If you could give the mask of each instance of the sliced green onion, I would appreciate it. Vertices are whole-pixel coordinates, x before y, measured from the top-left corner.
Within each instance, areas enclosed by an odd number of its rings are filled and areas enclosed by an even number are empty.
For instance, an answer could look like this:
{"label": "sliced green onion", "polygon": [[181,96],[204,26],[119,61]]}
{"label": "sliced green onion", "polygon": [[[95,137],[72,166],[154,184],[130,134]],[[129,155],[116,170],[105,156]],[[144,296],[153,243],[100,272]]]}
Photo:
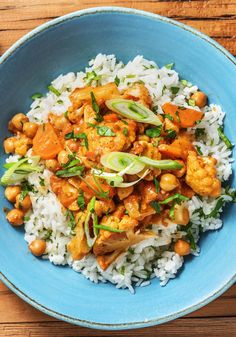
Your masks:
{"label": "sliced green onion", "polygon": [[116,187],[118,187],[123,181],[123,177],[116,173],[110,173],[95,169],[92,169],[91,171],[93,175],[99,178],[101,178],[107,180],[110,185]]}
{"label": "sliced green onion", "polygon": [[39,156],[35,156],[33,157],[26,157],[18,161],[13,163],[5,164],[5,166],[8,165],[8,169],[1,178],[0,183],[3,185],[9,185],[14,184],[20,182],[26,178],[30,173],[35,172],[40,172],[42,171],[42,167],[38,166],[39,160],[40,162],[40,158]]}
{"label": "sliced green onion", "polygon": [[189,198],[185,196],[178,193],[175,194],[164,200],[159,202],[161,204],[167,204],[175,200],[175,201],[182,202],[180,201],[185,201],[189,200]]}
{"label": "sliced green onion", "polygon": [[145,164],[145,165],[161,169],[169,170],[173,170],[180,169],[184,166],[183,165],[176,161],[172,160],[155,160],[148,157],[142,156],[137,158],[139,159],[138,160]]}
{"label": "sliced green onion", "polygon": [[[97,197],[93,197],[89,203],[87,207],[87,212],[84,225],[84,229],[87,241],[88,246],[91,248],[95,242],[97,237],[95,233],[94,233],[94,237],[91,237],[89,229],[89,222],[91,218],[94,213],[96,198]],[[92,231],[94,232],[94,230]],[[93,220],[94,222],[94,219]]]}
{"label": "sliced green onion", "polygon": [[70,167],[62,170],[58,170],[56,173],[56,176],[61,177],[69,177],[78,176],[79,174],[79,177],[84,169],[84,167],[82,166],[72,166],[74,167]]}
{"label": "sliced green onion", "polygon": [[152,201],[150,204],[152,208],[156,211],[156,212],[158,215],[161,211],[160,203],[159,203],[156,201]]}
{"label": "sliced green onion", "polygon": [[124,188],[132,186],[136,184],[140,181],[151,172],[150,171],[148,168],[139,179],[135,181],[126,183],[121,183],[119,186],[119,187]]}
{"label": "sliced green onion", "polygon": [[111,169],[118,172],[123,170],[125,169],[132,164],[133,164],[126,173],[129,174],[136,174],[143,170],[145,166],[145,164],[144,164],[138,160],[138,157],[132,154],[127,153],[123,152],[110,152],[110,153],[103,155],[100,160],[102,165],[107,168]]}
{"label": "sliced green onion", "polygon": [[31,98],[33,100],[35,100],[42,97],[43,95],[40,93],[36,93],[32,95]]}
{"label": "sliced green onion", "polygon": [[48,86],[48,90],[55,94],[56,96],[60,96],[61,94],[54,86],[50,85]]}
{"label": "sliced green onion", "polygon": [[228,149],[230,149],[234,146],[233,145],[228,138],[223,132],[223,128],[221,127],[219,127],[218,130],[219,137],[221,138],[221,141],[222,139]]}
{"label": "sliced green onion", "polygon": [[206,218],[213,218],[211,217],[215,218],[218,214],[221,208],[222,208],[225,203],[225,202],[224,198],[222,198],[220,197],[217,201],[215,207],[210,213],[206,215]]}
{"label": "sliced green onion", "polygon": [[121,233],[125,231],[123,230],[121,230],[110,227],[109,226],[101,225],[97,224],[99,225],[94,225],[94,227],[98,229],[102,229],[110,232]]}
{"label": "sliced green onion", "polygon": [[139,103],[132,101],[133,100],[122,99],[116,98],[118,99],[112,99],[105,102],[108,108],[113,111],[127,118],[134,120],[138,122],[152,124],[157,126],[162,125],[162,123],[158,117],[157,115],[156,115],[149,109],[143,105]]}

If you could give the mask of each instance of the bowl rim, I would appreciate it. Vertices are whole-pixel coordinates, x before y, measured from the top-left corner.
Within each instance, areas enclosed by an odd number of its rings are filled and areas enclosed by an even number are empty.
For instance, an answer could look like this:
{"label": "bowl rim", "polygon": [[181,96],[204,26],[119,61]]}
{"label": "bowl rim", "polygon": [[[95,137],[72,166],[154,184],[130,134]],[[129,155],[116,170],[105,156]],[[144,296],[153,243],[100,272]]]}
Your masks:
{"label": "bowl rim", "polygon": [[[164,317],[148,320],[144,320],[135,322],[123,323],[111,323],[107,324],[94,321],[88,321],[66,315],[44,306],[22,291],[13,283],[0,271],[0,278],[3,283],[18,296],[26,302],[37,309],[46,314],[53,317],[69,323],[74,324],[93,329],[114,330],[119,330],[139,328],[147,327],[162,324],[188,314],[206,305],[221,295],[236,282],[236,273],[224,284],[220,286],[217,290],[199,302],[172,314]],[[12,45],[0,58],[0,65],[4,64],[5,61],[26,42],[39,34],[48,28],[52,27],[76,17],[82,17],[88,15],[99,13],[116,13],[131,14],[148,18],[167,23],[189,32],[202,39],[214,47],[227,58],[236,66],[236,60],[233,55],[213,39],[195,29],[177,21],[160,15],[145,11],[131,8],[114,6],[103,6],[99,7],[94,7],[86,9],[78,10],[49,21],[37,27],[23,36]]]}

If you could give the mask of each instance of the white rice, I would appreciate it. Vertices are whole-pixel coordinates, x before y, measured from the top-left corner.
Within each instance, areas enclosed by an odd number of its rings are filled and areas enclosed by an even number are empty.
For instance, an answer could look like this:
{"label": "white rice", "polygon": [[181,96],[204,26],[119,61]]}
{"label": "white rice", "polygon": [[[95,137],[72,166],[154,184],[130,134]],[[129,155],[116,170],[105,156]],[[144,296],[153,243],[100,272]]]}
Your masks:
{"label": "white rice", "polygon": [[[93,255],[89,255],[79,261],[73,262],[66,249],[71,236],[67,223],[59,202],[50,188],[49,180],[50,174],[49,170],[44,170],[45,187],[40,186],[39,174],[30,174],[29,181],[37,192],[30,194],[32,201],[33,211],[25,225],[25,241],[30,242],[36,238],[43,238],[49,231],[50,239],[47,243],[47,255],[43,256],[55,264],[69,264],[75,271],[80,272],[87,278],[94,282],[104,282],[109,281],[119,288],[127,288],[134,293],[134,286],[148,286],[152,278],[157,277],[161,285],[165,285],[169,279],[174,278],[183,263],[183,258],[169,249],[169,244],[186,233],[180,231],[177,225],[172,224],[167,227],[157,224],[153,224],[153,229],[160,235],[156,238],[152,238],[140,243],[121,255],[106,271],[102,271]],[[36,99],[32,104],[28,116],[30,120],[42,123],[46,121],[49,111],[59,115],[65,112],[71,104],[69,98],[70,92],[77,87],[82,87],[88,84],[94,86],[111,82],[118,78],[120,80],[119,89],[124,89],[138,81],[142,81],[148,89],[153,101],[153,108],[162,113],[160,106],[165,102],[169,102],[188,107],[188,99],[198,88],[185,80],[181,81],[177,72],[165,67],[159,68],[153,61],[149,61],[138,55],[126,65],[117,61],[114,55],[99,55],[89,62],[89,66],[84,72],[72,73],[61,75],[51,83],[62,94],[58,97],[50,91],[43,97]],[[203,155],[211,155],[217,159],[217,173],[220,180],[226,181],[232,172],[231,165],[231,152],[220,139],[217,130],[222,123],[225,115],[220,106],[212,104],[204,109],[204,119],[194,128],[188,130],[193,133],[198,128],[205,128],[205,135],[194,143],[201,149]],[[217,200],[209,198],[201,198],[194,196],[188,203],[192,223],[191,234],[197,243],[200,231],[215,230],[223,226],[220,217],[207,217],[215,207]],[[179,87],[178,94],[172,94],[171,87]],[[9,162],[17,160],[16,156],[10,156],[7,161]],[[231,197],[223,195],[224,201],[230,201]],[[199,254],[199,247],[195,248],[194,254]]]}

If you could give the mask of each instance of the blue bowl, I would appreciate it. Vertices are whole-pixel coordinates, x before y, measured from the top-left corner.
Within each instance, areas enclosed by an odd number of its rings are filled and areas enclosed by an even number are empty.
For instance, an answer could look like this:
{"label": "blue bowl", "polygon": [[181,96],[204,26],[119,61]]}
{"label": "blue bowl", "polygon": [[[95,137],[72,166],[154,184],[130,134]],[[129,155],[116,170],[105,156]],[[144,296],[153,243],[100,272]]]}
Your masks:
{"label": "blue bowl", "polygon": [[[160,65],[175,62],[175,69],[185,78],[198,85],[208,96],[210,101],[221,105],[227,114],[225,121],[226,132],[234,142],[236,137],[235,110],[236,64],[235,59],[223,48],[211,39],[189,27],[169,19],[137,10],[113,7],[109,8],[103,7],[76,12],[44,24],[21,39],[2,56],[0,63],[0,100],[1,122],[0,143],[7,136],[7,123],[13,114],[20,111],[26,112],[31,102],[30,95],[35,92],[45,92],[47,84],[60,74],[83,69],[89,60],[100,52],[108,54],[116,54],[119,59],[125,62],[140,54]],[[112,284],[93,284],[81,275],[66,267],[55,267],[47,261],[37,259],[28,252],[27,245],[23,238],[23,230],[15,229],[7,223],[3,212],[1,212],[0,247],[0,269],[3,282],[18,295],[26,301],[43,312],[68,322],[92,328],[109,329],[123,329],[149,326],[165,322],[187,314],[205,305],[223,293],[236,279],[236,230],[234,214],[236,207],[231,205],[224,212],[224,228],[206,235],[201,241],[201,255],[187,261],[181,273],[165,287],[160,287],[159,282],[155,279],[150,286],[136,289],[136,295],[130,294],[128,290],[117,290]],[[1,209],[9,206],[3,195],[1,188],[0,199]],[[1,146],[1,168],[4,160],[4,154]]]}

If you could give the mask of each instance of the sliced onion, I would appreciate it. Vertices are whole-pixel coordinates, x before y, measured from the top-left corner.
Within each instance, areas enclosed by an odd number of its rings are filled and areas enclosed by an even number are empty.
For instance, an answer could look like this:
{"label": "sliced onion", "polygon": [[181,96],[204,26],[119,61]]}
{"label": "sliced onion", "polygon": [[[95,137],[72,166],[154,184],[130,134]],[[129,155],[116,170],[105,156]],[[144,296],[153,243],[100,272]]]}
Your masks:
{"label": "sliced onion", "polygon": [[103,155],[100,160],[103,166],[118,172],[120,172],[126,169],[128,169],[124,172],[127,174],[136,174],[143,170],[145,166],[145,164],[138,160],[138,157],[132,154],[127,153],[123,152],[110,152],[110,153]]}
{"label": "sliced onion", "polygon": [[146,176],[150,173],[150,169],[147,169],[139,179],[135,181],[127,183],[122,183],[118,186],[121,188],[124,188],[132,186],[136,184]]}
{"label": "sliced onion", "polygon": [[176,161],[172,160],[154,160],[150,158],[145,156],[140,156],[142,157],[138,157],[138,160],[145,164],[145,165],[160,169],[169,170],[173,170],[180,169],[184,166],[183,165]]}
{"label": "sliced onion", "polygon": [[92,169],[91,172],[94,175],[99,178],[101,178],[107,180],[109,184],[115,187],[118,187],[123,181],[123,179],[120,173],[110,173],[101,171],[96,169]]}
{"label": "sliced onion", "polygon": [[[88,246],[91,248],[94,244],[96,240],[97,236],[95,233],[94,233],[94,237],[91,237],[90,235],[89,226],[89,222],[92,217],[93,222],[94,220],[94,211],[96,198],[94,196],[89,203],[87,207],[87,212],[84,224],[84,229],[87,241]],[[93,231],[94,232],[94,228]]]}
{"label": "sliced onion", "polygon": [[157,126],[162,125],[162,123],[158,117],[157,115],[156,115],[149,109],[143,105],[137,102],[135,102],[131,100],[116,98],[116,99],[107,100],[105,103],[109,109],[127,118],[134,120],[138,122],[151,124]]}

